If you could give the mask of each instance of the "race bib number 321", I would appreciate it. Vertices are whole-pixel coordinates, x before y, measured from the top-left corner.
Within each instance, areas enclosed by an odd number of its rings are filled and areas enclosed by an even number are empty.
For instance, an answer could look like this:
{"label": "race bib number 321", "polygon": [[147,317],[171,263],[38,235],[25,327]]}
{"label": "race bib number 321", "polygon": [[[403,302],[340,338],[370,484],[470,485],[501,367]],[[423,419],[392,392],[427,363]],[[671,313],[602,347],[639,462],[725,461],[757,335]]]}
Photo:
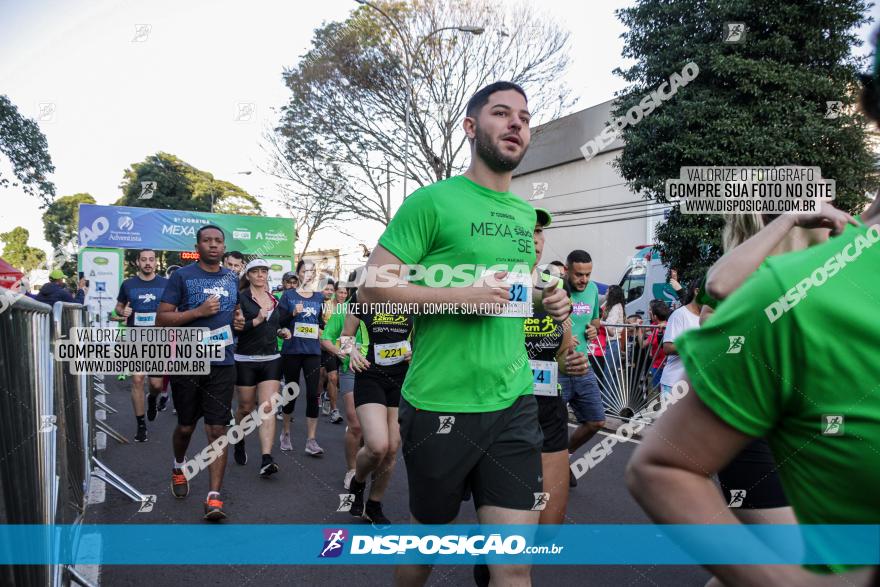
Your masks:
{"label": "race bib number 321", "polygon": [[[509,295],[509,302],[504,311],[499,315],[506,317],[533,317],[533,299],[532,282],[530,274],[511,272],[507,274],[504,281],[510,286]],[[494,276],[494,271],[488,270],[483,275],[484,278]]]}

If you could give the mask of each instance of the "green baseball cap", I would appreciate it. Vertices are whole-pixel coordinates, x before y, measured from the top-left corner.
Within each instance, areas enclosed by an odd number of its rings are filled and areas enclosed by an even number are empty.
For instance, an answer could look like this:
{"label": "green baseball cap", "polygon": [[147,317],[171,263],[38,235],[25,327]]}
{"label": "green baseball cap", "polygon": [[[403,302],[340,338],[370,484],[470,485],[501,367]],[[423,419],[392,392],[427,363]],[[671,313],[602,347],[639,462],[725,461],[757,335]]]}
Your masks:
{"label": "green baseball cap", "polygon": [[543,227],[549,227],[552,221],[552,217],[546,209],[542,208],[536,208],[537,218],[537,222]]}
{"label": "green baseball cap", "polygon": [[59,269],[55,269],[50,272],[49,277],[51,280],[65,279],[65,276],[63,272]]}

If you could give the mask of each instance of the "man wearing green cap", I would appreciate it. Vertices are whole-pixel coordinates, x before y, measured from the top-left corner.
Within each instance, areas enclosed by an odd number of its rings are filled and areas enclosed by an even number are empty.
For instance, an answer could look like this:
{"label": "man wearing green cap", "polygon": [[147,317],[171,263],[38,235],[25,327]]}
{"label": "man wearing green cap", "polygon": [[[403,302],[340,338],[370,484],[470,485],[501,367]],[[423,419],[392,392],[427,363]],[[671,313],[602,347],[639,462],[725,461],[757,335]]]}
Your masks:
{"label": "man wearing green cap", "polygon": [[80,279],[79,288],[75,297],[73,296],[65,285],[65,276],[60,269],[55,269],[49,273],[50,280],[47,284],[43,285],[35,299],[40,302],[49,305],[53,305],[58,302],[78,303],[83,304],[88,290],[85,279]]}

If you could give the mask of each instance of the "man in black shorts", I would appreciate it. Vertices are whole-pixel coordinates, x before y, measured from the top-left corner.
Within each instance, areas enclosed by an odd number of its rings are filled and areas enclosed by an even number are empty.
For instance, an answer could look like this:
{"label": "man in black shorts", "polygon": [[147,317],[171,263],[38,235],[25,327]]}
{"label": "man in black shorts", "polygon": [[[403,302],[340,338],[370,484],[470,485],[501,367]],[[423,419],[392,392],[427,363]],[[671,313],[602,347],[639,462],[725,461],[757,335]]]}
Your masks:
{"label": "man in black shorts", "polygon": [[[471,164],[465,174],[419,189],[403,202],[370,258],[361,301],[427,304],[466,304],[480,315],[455,313],[414,315],[411,363],[401,393],[399,422],[410,493],[410,509],[414,523],[441,524],[453,522],[468,491],[472,494],[481,524],[536,524],[540,512],[534,510],[535,494],[541,493],[541,434],[529,363],[521,360],[525,343],[523,323],[532,313],[531,272],[536,260],[533,242],[536,212],[525,200],[509,192],[512,173],[526,152],[530,139],[528,107],[524,90],[511,82],[497,82],[478,91],[469,101],[463,126],[471,146]],[[529,565],[489,566],[494,583],[506,585],[530,585]],[[543,307],[555,320],[565,320],[571,308],[563,289],[548,289],[543,297]],[[423,585],[432,569],[428,565],[398,566],[396,577],[398,585]],[[396,268],[397,279],[375,281],[370,275],[389,267]],[[407,279],[411,267],[425,277]]]}
{"label": "man in black shorts", "polygon": [[[127,327],[155,327],[156,313],[160,299],[169,280],[156,274],[156,252],[151,249],[145,249],[138,252],[136,260],[137,274],[122,283],[118,294],[114,320],[124,322]],[[153,422],[157,414],[157,399],[162,390],[163,375],[156,374],[133,373],[131,394],[132,404],[137,423],[135,442],[147,442],[147,429],[145,421],[144,390],[145,379],[149,380],[149,394],[147,402],[146,418]]]}
{"label": "man in black shorts", "polygon": [[[224,342],[225,351],[223,359],[212,362],[210,375],[180,375],[172,377],[173,398],[178,417],[178,423],[173,436],[174,464],[172,474],[172,494],[178,498],[187,497],[189,490],[188,482],[182,471],[188,447],[198,419],[203,417],[209,445],[225,434],[236,378],[235,365],[231,349],[234,312],[237,302],[237,276],[231,270],[221,267],[220,263],[225,247],[225,236],[221,228],[207,224],[197,231],[196,249],[201,256],[198,262],[180,269],[173,274],[162,296],[156,320],[157,326],[172,327],[205,327],[211,329],[211,338]],[[205,520],[218,520],[226,517],[220,495],[227,454],[226,446],[209,466],[210,488],[205,504]]]}

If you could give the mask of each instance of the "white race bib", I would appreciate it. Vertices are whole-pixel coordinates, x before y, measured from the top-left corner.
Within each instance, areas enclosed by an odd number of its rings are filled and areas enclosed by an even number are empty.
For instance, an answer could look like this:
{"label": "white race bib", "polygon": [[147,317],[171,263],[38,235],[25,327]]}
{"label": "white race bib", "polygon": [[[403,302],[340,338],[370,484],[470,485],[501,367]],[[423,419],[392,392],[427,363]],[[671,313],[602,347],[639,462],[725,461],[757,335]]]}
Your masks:
{"label": "white race bib", "polygon": [[558,396],[557,379],[558,381],[558,364],[554,361],[549,361],[529,360],[533,375],[533,394],[541,396]]}
{"label": "white race bib", "polygon": [[146,313],[139,313],[135,312],[134,315],[134,326],[147,327],[155,326],[156,312]]}
{"label": "white race bib", "polygon": [[[532,280],[530,274],[510,272],[503,281],[510,285],[510,293],[509,302],[504,311],[498,316],[507,317],[533,317],[533,301]],[[496,271],[488,270],[483,273],[483,278],[492,277]]]}
{"label": "white race bib", "polygon": [[210,331],[209,336],[203,341],[207,344],[221,344],[225,347],[233,344],[233,337],[231,327],[227,325]]}
{"label": "white race bib", "polygon": [[376,344],[374,348],[375,361],[377,365],[386,366],[394,365],[403,361],[405,355],[411,351],[410,345],[408,339],[394,343],[380,344]]}
{"label": "white race bib", "polygon": [[319,336],[319,328],[317,324],[299,322],[294,323],[293,337],[312,339],[317,339]]}

